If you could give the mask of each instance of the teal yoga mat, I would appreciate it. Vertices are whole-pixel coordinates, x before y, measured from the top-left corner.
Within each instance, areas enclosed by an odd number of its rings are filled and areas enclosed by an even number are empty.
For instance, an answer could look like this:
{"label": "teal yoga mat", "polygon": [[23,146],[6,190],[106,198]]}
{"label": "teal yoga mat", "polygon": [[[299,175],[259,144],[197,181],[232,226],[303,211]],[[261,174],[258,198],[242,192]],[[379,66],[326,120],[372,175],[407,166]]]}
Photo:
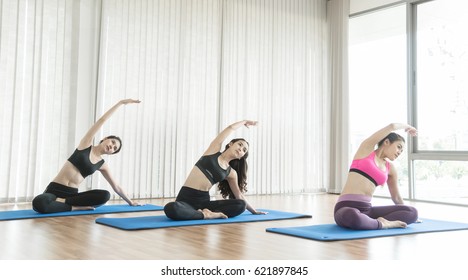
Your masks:
{"label": "teal yoga mat", "polygon": [[266,231],[268,232],[281,234],[308,239],[322,241],[328,241],[349,240],[370,238],[392,236],[445,231],[464,230],[468,230],[468,224],[464,223],[445,221],[440,220],[422,219],[422,223],[417,223],[411,224],[406,228],[385,229],[379,230],[353,230],[340,227],[335,224],[328,224],[294,227],[272,228],[267,228]]}
{"label": "teal yoga mat", "polygon": [[29,219],[37,218],[56,217],[86,215],[106,214],[115,213],[134,212],[163,210],[163,207],[150,204],[139,206],[131,206],[127,204],[123,205],[104,205],[93,210],[81,210],[77,211],[63,212],[48,214],[42,214],[38,213],[32,209],[22,210],[0,211],[0,221],[10,220]]}
{"label": "teal yoga mat", "polygon": [[226,219],[195,220],[181,221],[177,221],[169,219],[165,215],[153,216],[130,217],[124,218],[100,218],[96,219],[96,223],[124,230],[158,229],[159,228],[177,227],[188,226],[217,224],[238,223],[255,222],[279,220],[301,218],[311,218],[311,215],[263,209],[257,209],[260,211],[269,212],[265,215],[254,215],[247,211],[238,216]]}

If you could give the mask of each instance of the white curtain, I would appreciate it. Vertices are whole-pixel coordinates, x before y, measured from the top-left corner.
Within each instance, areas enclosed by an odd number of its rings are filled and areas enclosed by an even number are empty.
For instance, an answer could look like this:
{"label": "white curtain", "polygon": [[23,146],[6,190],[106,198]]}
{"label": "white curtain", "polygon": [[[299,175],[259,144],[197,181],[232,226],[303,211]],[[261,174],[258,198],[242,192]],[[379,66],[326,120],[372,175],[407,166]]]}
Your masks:
{"label": "white curtain", "polygon": [[[191,168],[215,135],[228,124],[245,118],[260,121],[259,127],[238,130],[233,137],[245,137],[250,143],[248,194],[290,193],[323,190],[329,185],[330,114],[327,4],[325,0],[196,0],[129,0],[9,1],[1,0],[0,65],[0,87],[1,125],[0,198],[9,201],[28,200],[44,190],[94,120],[122,98],[139,98],[143,103],[124,106],[105,124],[96,141],[109,134],[121,136],[123,143],[122,153],[105,158],[114,176],[130,196],[135,198],[172,197],[176,195]],[[110,188],[104,179],[96,173],[81,188]]]}
{"label": "white curtain", "polygon": [[[76,1],[49,0],[39,1],[30,0],[18,1],[4,1],[0,2],[0,156],[0,202],[13,202],[29,200],[35,195],[43,191],[74,147],[76,112],[76,74],[77,48],[73,30],[77,17]],[[83,108],[81,113],[85,119],[93,113]]]}
{"label": "white curtain", "polygon": [[329,112],[330,116],[330,151],[329,155],[330,159],[330,163],[329,176],[330,180],[327,191],[331,193],[340,193],[345,183],[349,167],[349,160],[348,158],[350,146],[349,135],[349,111],[348,72],[348,44],[349,0],[329,0],[328,3],[329,34],[329,44],[330,52],[329,56],[330,70],[330,108]]}
{"label": "white curtain", "polygon": [[[140,105],[124,107],[125,112],[111,119],[102,136],[110,134],[119,134],[122,138],[124,147],[120,155],[110,157],[108,162],[119,180],[130,196],[138,198],[175,196],[184,182],[185,177],[217,132],[217,121],[219,98],[219,77],[221,37],[221,5],[219,1],[207,0],[194,1],[188,0],[157,1],[105,0],[102,7],[102,17],[99,70],[98,103],[98,114],[102,113],[116,101],[122,98],[136,98],[142,101]],[[106,183],[101,177],[100,185],[105,187]]]}
{"label": "white curtain", "polygon": [[223,13],[223,37],[222,76],[220,118],[222,126],[236,119],[249,118],[259,121],[259,127],[248,130],[240,130],[237,136],[244,136],[251,143],[249,161],[249,178],[250,192],[263,194],[280,193],[307,192],[323,190],[327,180],[324,168],[328,161],[328,145],[325,134],[328,110],[325,106],[327,83],[327,44],[326,1],[290,0],[262,1],[236,0],[225,2]]}

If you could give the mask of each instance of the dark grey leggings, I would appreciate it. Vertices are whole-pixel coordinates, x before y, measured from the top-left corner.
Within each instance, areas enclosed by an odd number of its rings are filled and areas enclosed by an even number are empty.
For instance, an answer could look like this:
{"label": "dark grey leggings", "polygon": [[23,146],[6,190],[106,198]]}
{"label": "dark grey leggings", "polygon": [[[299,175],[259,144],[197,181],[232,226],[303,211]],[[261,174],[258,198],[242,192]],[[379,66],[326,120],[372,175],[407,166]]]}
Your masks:
{"label": "dark grey leggings", "polygon": [[185,186],[181,188],[175,202],[171,202],[165,205],[164,210],[167,217],[176,220],[197,220],[204,219],[204,215],[197,209],[208,209],[213,212],[219,212],[223,213],[229,217],[234,217],[239,215],[244,212],[246,208],[246,204],[244,200],[238,199],[219,200],[211,201],[210,199],[209,192],[196,190]]}
{"label": "dark grey leggings", "polygon": [[[72,211],[72,206],[83,206],[98,207],[106,203],[110,198],[110,193],[105,190],[92,190],[79,193],[77,188],[68,187],[54,182],[51,182],[46,189],[44,193],[37,196],[32,200],[33,209],[42,214]],[[65,198],[65,203],[56,201],[57,198]]]}
{"label": "dark grey leggings", "polygon": [[369,202],[359,201],[340,201],[335,205],[334,214],[335,222],[340,226],[352,229],[362,230],[373,229],[381,229],[382,227],[381,223],[376,218],[382,217],[390,221],[394,221],[397,220],[402,221],[408,224],[414,223],[418,218],[418,214],[417,209],[411,206],[405,205],[373,206]]}

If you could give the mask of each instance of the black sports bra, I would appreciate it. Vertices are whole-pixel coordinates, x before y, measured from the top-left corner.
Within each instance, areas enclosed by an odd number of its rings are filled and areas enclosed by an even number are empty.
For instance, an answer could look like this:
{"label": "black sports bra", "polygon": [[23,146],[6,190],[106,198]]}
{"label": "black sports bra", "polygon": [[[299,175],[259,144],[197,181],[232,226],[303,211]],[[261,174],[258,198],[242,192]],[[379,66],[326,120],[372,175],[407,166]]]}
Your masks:
{"label": "black sports bra", "polygon": [[68,158],[68,161],[72,163],[79,171],[83,177],[84,178],[92,174],[101,167],[104,163],[104,159],[102,159],[94,165],[90,160],[89,157],[91,149],[92,146],[82,150],[75,149],[74,153]]}
{"label": "black sports bra", "polygon": [[218,158],[221,154],[221,152],[216,153],[211,155],[202,156],[195,165],[201,170],[213,185],[224,180],[230,172],[231,168],[230,165],[227,169],[223,169],[218,162]]}

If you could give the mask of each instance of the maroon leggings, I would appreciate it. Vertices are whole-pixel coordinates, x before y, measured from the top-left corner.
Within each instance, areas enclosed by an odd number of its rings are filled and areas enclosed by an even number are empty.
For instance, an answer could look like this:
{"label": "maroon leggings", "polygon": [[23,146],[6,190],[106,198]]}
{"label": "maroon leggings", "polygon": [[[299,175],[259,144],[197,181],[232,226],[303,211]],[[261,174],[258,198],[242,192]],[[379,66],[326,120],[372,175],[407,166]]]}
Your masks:
{"label": "maroon leggings", "polygon": [[340,201],[335,205],[334,214],[334,218],[337,225],[348,228],[358,230],[381,229],[382,225],[376,218],[382,217],[390,221],[394,221],[397,220],[402,221],[408,224],[414,223],[418,218],[418,213],[416,208],[406,205],[400,205],[378,206],[372,207],[371,203],[362,201],[343,200],[345,201]]}

